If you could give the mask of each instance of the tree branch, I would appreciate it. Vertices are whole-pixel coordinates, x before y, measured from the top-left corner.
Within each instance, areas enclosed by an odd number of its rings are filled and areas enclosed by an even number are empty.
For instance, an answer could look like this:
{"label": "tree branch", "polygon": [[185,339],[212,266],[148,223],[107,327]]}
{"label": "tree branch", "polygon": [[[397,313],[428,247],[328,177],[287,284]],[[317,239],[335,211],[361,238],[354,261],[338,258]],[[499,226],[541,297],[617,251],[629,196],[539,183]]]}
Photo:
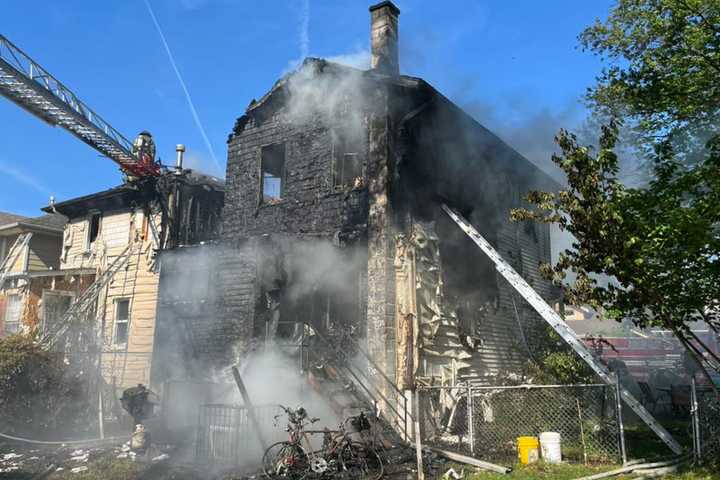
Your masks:
{"label": "tree branch", "polygon": [[708,381],[711,388],[712,388],[716,395],[720,395],[720,391],[713,381],[712,378],[702,362],[702,357],[697,354],[693,348],[689,341],[687,341],[679,330],[673,330],[676,336],[690,354],[697,364],[703,374]]}
{"label": "tree branch", "polygon": [[[720,357],[708,347],[705,343],[701,341],[697,335],[690,330],[688,332],[698,344],[702,346],[702,347],[709,355],[713,357],[716,362],[718,362],[718,366],[720,367]],[[720,368],[716,367],[713,367],[714,369],[719,371],[720,374]]]}

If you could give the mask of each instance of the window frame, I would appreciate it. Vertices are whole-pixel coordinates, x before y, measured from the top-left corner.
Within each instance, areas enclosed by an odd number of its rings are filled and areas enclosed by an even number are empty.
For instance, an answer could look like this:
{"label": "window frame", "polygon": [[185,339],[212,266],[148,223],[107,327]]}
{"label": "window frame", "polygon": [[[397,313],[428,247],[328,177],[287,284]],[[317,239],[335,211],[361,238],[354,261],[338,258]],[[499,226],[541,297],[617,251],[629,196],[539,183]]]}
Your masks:
{"label": "window frame", "polygon": [[[5,311],[3,317],[3,335],[13,334],[21,332],[22,328],[22,312],[23,302],[22,295],[18,294],[9,294],[6,296],[5,307]],[[17,311],[17,319],[11,322],[8,319],[10,308],[11,299],[17,299],[19,304]],[[10,332],[7,327],[9,324],[17,325],[16,329]]]}
{"label": "window frame", "polygon": [[[129,342],[130,335],[130,328],[132,313],[132,299],[129,297],[121,297],[113,300],[113,310],[112,343],[113,347],[126,348]],[[118,319],[119,307],[119,302],[127,302],[127,319]],[[125,342],[118,342],[118,324],[125,324]]]}
{"label": "window frame", "polygon": [[[354,187],[354,182],[356,177],[354,177],[347,182],[343,182],[342,175],[345,171],[346,162],[348,158],[354,156],[359,172],[359,176],[362,180],[363,184],[366,184],[367,170],[367,141],[362,138],[352,138],[343,134],[344,128],[334,128],[331,132],[331,185],[334,190],[343,190]],[[352,142],[357,142],[357,151],[353,152],[345,151]]]}
{"label": "window frame", "polygon": [[[282,202],[285,198],[286,184],[287,160],[287,142],[281,141],[263,145],[259,148],[259,205],[274,205]],[[268,200],[265,199],[265,183],[264,152],[265,152],[273,148],[278,148],[282,145],[282,161],[280,175],[274,177],[280,180],[278,197],[274,197]]]}
{"label": "window frame", "polygon": [[41,310],[40,329],[41,332],[46,332],[47,328],[46,317],[47,307],[47,303],[46,298],[52,296],[57,296],[70,297],[70,304],[68,308],[71,306],[76,296],[74,292],[65,290],[59,290],[43,289],[41,294],[42,306]]}
{"label": "window frame", "polygon": [[[88,214],[87,219],[87,231],[85,237],[85,250],[86,252],[90,251],[97,240],[100,236],[102,231],[102,216],[101,212],[97,211],[93,211]],[[97,234],[94,240],[91,241],[91,238],[93,221],[96,217],[98,220],[98,227]]]}

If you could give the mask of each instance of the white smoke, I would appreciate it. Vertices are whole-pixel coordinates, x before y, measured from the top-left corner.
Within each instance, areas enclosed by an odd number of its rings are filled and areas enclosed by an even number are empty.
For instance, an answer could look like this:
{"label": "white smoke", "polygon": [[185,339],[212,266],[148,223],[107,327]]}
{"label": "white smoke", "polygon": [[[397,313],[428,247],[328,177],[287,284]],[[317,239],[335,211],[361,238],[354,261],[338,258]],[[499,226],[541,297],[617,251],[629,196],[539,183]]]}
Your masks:
{"label": "white smoke", "polygon": [[371,54],[369,50],[365,49],[360,49],[353,52],[326,57],[327,61],[363,70],[369,69],[371,64]]}

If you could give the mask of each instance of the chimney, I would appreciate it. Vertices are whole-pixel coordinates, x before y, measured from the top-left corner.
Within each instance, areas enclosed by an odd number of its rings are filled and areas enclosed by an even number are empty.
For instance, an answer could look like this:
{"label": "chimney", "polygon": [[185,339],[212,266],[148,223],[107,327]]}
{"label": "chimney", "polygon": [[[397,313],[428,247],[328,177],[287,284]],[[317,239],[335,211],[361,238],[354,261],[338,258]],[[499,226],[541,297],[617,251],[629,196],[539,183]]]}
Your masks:
{"label": "chimney", "polygon": [[176,173],[180,173],[182,171],[183,165],[183,155],[185,151],[185,146],[182,144],[177,144],[176,147],[177,158],[176,161]]}
{"label": "chimney", "polygon": [[369,8],[371,15],[371,68],[381,73],[394,76],[399,75],[398,34],[398,17],[401,11],[390,1],[383,1]]}

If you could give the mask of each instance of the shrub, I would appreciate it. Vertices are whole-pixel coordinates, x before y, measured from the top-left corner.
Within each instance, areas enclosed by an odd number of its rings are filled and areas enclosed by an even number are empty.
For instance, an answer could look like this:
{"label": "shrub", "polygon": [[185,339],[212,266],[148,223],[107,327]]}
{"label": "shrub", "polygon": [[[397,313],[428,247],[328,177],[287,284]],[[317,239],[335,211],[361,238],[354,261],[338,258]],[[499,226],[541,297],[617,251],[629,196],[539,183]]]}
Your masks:
{"label": "shrub", "polygon": [[30,336],[18,334],[0,338],[0,425],[3,425],[3,433],[41,437],[73,434],[86,428],[91,408],[88,402],[87,388],[81,372],[74,372],[63,362],[62,357],[44,350],[34,342]]}

